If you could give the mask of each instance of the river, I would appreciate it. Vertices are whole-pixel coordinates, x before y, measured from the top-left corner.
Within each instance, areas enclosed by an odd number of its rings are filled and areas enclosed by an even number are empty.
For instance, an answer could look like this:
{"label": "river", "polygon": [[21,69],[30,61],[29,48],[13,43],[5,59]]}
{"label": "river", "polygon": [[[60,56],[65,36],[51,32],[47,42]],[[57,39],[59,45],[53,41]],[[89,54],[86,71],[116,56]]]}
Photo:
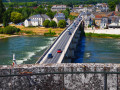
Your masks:
{"label": "river", "polygon": [[74,61],[73,59],[73,63],[120,63],[120,39],[103,38],[88,37],[86,38],[87,37],[82,37],[82,38],[79,42],[79,44],[77,48],[77,52],[76,50],[75,54],[77,58]]}
{"label": "river", "polygon": [[[52,44],[56,37],[37,36],[36,36],[20,36],[16,37],[13,37],[0,40],[0,65],[11,65],[12,63],[12,54],[15,53],[16,57],[17,64],[30,64],[35,63],[38,59],[44,52],[50,44]],[[77,58],[71,62],[75,63],[120,63],[120,39],[102,38],[96,38],[86,37],[88,38],[83,37],[79,42],[79,44],[75,53],[75,54]]]}
{"label": "river", "polygon": [[18,64],[31,64],[36,62],[37,59],[38,61],[38,59],[44,52],[50,44],[52,44],[54,40],[57,37],[53,37],[37,36],[19,36],[17,37],[13,37],[0,40],[0,65],[11,65],[12,63],[12,56],[14,52],[16,56],[17,65]]}

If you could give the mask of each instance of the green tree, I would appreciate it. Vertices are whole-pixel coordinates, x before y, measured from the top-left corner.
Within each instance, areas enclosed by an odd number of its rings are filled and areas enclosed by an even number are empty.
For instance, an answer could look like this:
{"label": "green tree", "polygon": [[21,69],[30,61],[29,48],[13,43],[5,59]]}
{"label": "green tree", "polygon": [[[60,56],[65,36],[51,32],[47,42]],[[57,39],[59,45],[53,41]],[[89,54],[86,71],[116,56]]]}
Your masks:
{"label": "green tree", "polygon": [[49,26],[50,21],[49,20],[45,20],[43,23],[44,28],[45,27],[49,27]]}
{"label": "green tree", "polygon": [[18,23],[22,21],[23,19],[23,17],[21,13],[16,12],[12,12],[11,14],[11,18],[10,18],[13,23]]}
{"label": "green tree", "polygon": [[55,12],[54,12],[47,10],[49,11],[45,14],[47,15],[52,19],[53,19],[55,14],[57,13]]}
{"label": "green tree", "polygon": [[5,11],[5,8],[2,2],[2,0],[0,0],[0,24],[3,20],[2,21],[3,15]]}
{"label": "green tree", "polygon": [[66,21],[64,20],[60,20],[58,23],[58,27],[62,28],[66,27]]}
{"label": "green tree", "polygon": [[113,11],[115,10],[116,5],[114,1],[112,1],[108,3],[110,10]]}
{"label": "green tree", "polygon": [[12,34],[17,33],[21,30],[20,29],[12,26],[8,26],[4,28],[3,31],[4,34]]}
{"label": "green tree", "polygon": [[69,8],[65,8],[67,9],[61,12],[64,13],[66,20],[69,16],[70,12]]}
{"label": "green tree", "polygon": [[49,26],[54,28],[58,26],[57,25],[55,21],[51,21],[49,24]]}
{"label": "green tree", "polygon": [[9,21],[8,16],[9,18],[8,14],[5,14],[3,18],[3,25],[4,27],[8,26]]}

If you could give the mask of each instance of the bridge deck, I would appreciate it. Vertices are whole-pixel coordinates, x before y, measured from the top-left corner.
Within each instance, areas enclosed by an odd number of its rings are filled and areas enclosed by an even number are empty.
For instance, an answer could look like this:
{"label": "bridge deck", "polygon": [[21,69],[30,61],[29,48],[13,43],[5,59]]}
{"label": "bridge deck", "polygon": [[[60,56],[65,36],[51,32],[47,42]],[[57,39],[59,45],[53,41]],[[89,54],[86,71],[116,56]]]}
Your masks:
{"label": "bridge deck", "polygon": [[[66,46],[69,40],[72,35],[70,35],[69,35],[67,30],[70,29],[71,34],[72,33],[73,35],[74,30],[79,27],[78,26],[78,25],[81,19],[82,21],[82,18],[81,18],[77,18],[74,22],[74,23],[71,24],[62,34],[57,40],[54,44],[44,56],[44,59],[43,57],[41,62],[39,61],[38,61],[40,64],[45,63],[57,63],[59,59],[61,56],[61,54],[64,53],[65,46]],[[47,57],[50,52],[53,56],[53,58],[48,59]],[[62,51],[62,53],[58,53],[57,52],[58,49],[61,49]],[[74,26],[76,25],[76,27]],[[73,28],[71,29],[69,28]],[[75,25],[74,24],[75,22]]]}

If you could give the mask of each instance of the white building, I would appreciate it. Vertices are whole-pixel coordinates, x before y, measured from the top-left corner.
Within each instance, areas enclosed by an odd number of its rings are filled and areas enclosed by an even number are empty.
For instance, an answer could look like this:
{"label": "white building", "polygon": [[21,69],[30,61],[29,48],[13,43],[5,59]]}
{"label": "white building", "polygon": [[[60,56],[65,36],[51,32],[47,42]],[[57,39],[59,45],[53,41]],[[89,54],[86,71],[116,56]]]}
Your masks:
{"label": "white building", "polygon": [[117,22],[113,22],[107,26],[110,28],[120,28],[120,18],[119,18],[115,21]]}
{"label": "white building", "polygon": [[51,19],[45,14],[40,14],[42,15],[38,14],[36,15],[32,15],[34,16],[29,17],[29,19],[27,19],[24,21],[24,25],[25,27],[32,26],[42,26],[44,21],[46,20],[50,20],[51,22]]}

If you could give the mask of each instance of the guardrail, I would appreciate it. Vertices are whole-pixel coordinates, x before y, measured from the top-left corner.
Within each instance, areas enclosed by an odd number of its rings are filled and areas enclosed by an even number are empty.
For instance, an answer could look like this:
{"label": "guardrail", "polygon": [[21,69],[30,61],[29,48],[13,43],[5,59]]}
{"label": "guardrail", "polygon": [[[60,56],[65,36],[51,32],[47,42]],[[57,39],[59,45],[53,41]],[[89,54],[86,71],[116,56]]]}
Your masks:
{"label": "guardrail", "polygon": [[37,61],[36,64],[41,62],[41,61],[48,52],[50,49],[56,42],[60,37],[67,29],[73,22],[68,26],[67,26],[63,32],[56,38],[52,45],[51,44],[48,48],[43,54]]}

